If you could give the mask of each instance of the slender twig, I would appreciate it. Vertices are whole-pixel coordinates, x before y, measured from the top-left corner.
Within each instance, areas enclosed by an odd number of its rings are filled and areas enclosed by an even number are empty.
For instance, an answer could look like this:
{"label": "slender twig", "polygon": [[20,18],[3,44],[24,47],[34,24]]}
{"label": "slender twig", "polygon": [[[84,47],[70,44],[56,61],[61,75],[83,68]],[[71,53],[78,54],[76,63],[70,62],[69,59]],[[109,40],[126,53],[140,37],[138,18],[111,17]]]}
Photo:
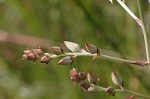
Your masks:
{"label": "slender twig", "polygon": [[129,15],[138,23],[138,25],[142,26],[141,20],[129,9],[123,1],[119,0],[116,1],[123,7],[121,8],[124,8]]}
{"label": "slender twig", "polygon": [[128,63],[132,63],[136,62],[136,61],[124,59],[111,56],[105,55],[106,54],[101,54],[101,57],[112,60],[122,62]]}
{"label": "slender twig", "polygon": [[130,90],[124,89],[125,90],[117,89],[116,88],[116,92],[128,93],[129,94],[137,96],[135,97],[143,98],[150,99],[150,96],[146,96],[142,94],[134,92]]}
{"label": "slender twig", "polygon": [[[133,91],[126,89],[115,89],[115,92],[118,93],[124,93],[132,95],[136,95],[134,96],[141,98],[150,99],[150,96],[146,96],[139,93],[137,93]],[[102,87],[100,86],[96,86],[92,85],[92,86],[94,89],[94,91],[102,91],[106,92],[107,88]]]}
{"label": "slender twig", "polygon": [[[120,0],[117,0],[117,1],[127,12],[136,22],[140,25],[143,32],[142,31],[144,39],[145,49],[147,61],[149,63],[150,62],[149,55],[149,50],[147,37],[146,28],[144,22],[142,13],[141,8],[140,1],[138,0],[137,1],[138,8],[140,16],[140,20],[127,6],[126,7],[125,3]],[[150,65],[149,68],[150,70]]]}
{"label": "slender twig", "polygon": [[[146,29],[143,18],[141,7],[140,1],[138,0],[137,1],[137,3],[140,16],[141,22],[141,26],[143,33],[142,31],[144,38],[145,48],[146,54],[147,62],[150,62],[149,55],[149,48],[148,44],[147,33]],[[149,68],[150,70],[150,65]]]}
{"label": "slender twig", "polygon": [[[84,53],[66,53],[59,55],[53,55],[49,53],[45,53],[45,55],[47,55],[52,58],[55,58],[65,56],[76,56],[74,55],[79,56],[89,56],[93,57],[97,55],[98,54],[92,54],[88,52]],[[97,56],[97,58],[103,58],[115,61],[129,63],[130,64],[136,62],[136,61],[129,60],[115,57],[103,54],[99,55],[101,56]]]}

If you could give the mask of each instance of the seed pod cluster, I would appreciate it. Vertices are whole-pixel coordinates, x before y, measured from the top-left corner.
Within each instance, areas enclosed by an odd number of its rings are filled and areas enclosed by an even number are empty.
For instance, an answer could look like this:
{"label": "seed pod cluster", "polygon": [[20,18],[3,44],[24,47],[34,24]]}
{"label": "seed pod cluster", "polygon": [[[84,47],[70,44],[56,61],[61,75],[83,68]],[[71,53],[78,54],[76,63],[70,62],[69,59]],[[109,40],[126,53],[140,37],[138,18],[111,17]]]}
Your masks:
{"label": "seed pod cluster", "polygon": [[[58,65],[72,65],[72,63],[73,63],[75,59],[78,55],[65,55],[65,54],[64,50],[61,47],[55,46],[51,47],[49,49],[52,53],[53,54],[48,53],[44,53],[43,49],[40,47],[36,49],[28,50],[30,49],[25,50],[23,55],[22,56],[22,60],[27,60],[35,62],[37,59],[41,59],[40,60],[41,63],[45,63],[48,64],[50,60],[53,60],[51,59],[59,57],[64,56],[58,63]],[[84,53],[82,54],[88,53],[89,55],[89,53],[93,54],[93,58],[92,60],[96,59],[99,55],[100,57],[100,51],[95,45],[88,43],[85,44],[86,50],[85,50],[79,46],[79,44],[67,41],[64,41],[64,43],[69,50],[73,52],[71,53]]]}
{"label": "seed pod cluster", "polygon": [[29,50],[30,49],[24,50],[24,54],[22,56],[22,60],[27,60],[35,62],[37,59],[41,59],[40,60],[41,63],[45,63],[48,64],[48,63],[51,59],[49,56],[45,55],[43,49],[39,47],[40,48]]}
{"label": "seed pod cluster", "polygon": [[71,71],[70,69],[70,75],[69,73],[70,78],[73,82],[73,83],[78,85],[83,89],[86,91],[88,91],[89,87],[90,89],[91,83],[92,85],[96,85],[96,84],[98,80],[98,78],[97,78],[92,74],[88,72],[77,72],[77,71],[74,67]]}

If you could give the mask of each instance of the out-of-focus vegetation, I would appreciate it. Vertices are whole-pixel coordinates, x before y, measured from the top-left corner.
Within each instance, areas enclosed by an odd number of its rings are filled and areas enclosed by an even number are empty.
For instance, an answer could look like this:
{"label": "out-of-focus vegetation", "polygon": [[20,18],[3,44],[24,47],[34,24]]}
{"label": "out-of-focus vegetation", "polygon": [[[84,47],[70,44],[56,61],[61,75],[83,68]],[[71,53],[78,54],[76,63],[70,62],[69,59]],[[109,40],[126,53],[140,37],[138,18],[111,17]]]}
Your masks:
{"label": "out-of-focus vegetation", "polygon": [[[147,68],[138,67],[138,68],[133,65],[130,65],[122,63],[118,63],[107,60],[96,60],[91,63],[91,58],[87,57],[80,57],[74,62],[72,67],[70,66],[62,66],[56,65],[59,59],[55,59],[48,64],[40,64],[40,62],[33,63],[28,61],[22,61],[21,58],[23,51],[26,47],[33,48],[37,48],[38,46],[42,46],[46,49],[51,46],[57,45],[58,46],[64,46],[62,42],[65,40],[67,40],[78,43],[83,47],[86,42],[89,42],[104,50],[103,51],[104,53],[118,57],[136,60],[140,59],[145,61],[145,54],[143,38],[141,29],[136,23],[121,7],[117,2],[114,2],[114,6],[110,4],[109,0],[0,0],[0,61],[0,99],[100,99],[104,99],[109,98],[104,92],[97,92],[89,93],[85,92],[78,87],[73,85],[68,75],[71,68],[74,67],[78,69],[78,71],[89,71],[94,73],[100,80],[98,84],[101,86],[107,87],[110,85],[118,88],[112,83],[110,75],[112,70],[118,71],[124,80],[126,88],[146,95],[150,95],[150,71],[147,71]],[[149,5],[147,0],[141,0],[142,9],[145,20],[147,25],[148,33],[150,33],[150,14]],[[126,3],[133,12],[138,16],[138,12],[136,0],[126,0]],[[122,94],[116,94],[116,97],[109,97],[111,99],[127,99],[127,96]]]}

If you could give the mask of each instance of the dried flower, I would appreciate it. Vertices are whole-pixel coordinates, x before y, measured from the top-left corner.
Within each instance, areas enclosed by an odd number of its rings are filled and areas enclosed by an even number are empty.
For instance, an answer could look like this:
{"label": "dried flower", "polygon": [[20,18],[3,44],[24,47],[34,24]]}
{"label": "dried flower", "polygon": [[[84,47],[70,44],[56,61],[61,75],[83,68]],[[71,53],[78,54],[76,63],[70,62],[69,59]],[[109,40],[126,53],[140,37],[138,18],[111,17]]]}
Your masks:
{"label": "dried flower", "polygon": [[94,54],[98,52],[98,48],[94,45],[89,43],[86,43],[85,46],[88,51],[92,54]]}
{"label": "dried flower", "polygon": [[40,62],[43,63],[44,63],[48,64],[51,59],[49,56],[45,55],[41,58]]}
{"label": "dried flower", "polygon": [[24,50],[24,54],[28,54],[33,52],[27,48],[27,50]]}
{"label": "dried flower", "polygon": [[86,91],[88,90],[89,87],[90,89],[90,84],[87,82],[82,82],[84,83],[80,84],[80,87]]}
{"label": "dried flower", "polygon": [[54,54],[59,55],[64,53],[63,49],[61,47],[53,46],[55,47],[51,47],[50,49]]}
{"label": "dried flower", "polygon": [[27,54],[23,54],[22,56],[22,60],[27,60],[28,55]]}
{"label": "dried flower", "polygon": [[99,79],[94,76],[93,74],[89,73],[87,73],[87,78],[88,82],[92,83],[92,84],[96,85]]}
{"label": "dried flower", "polygon": [[117,85],[122,89],[124,89],[123,82],[123,81],[116,72],[113,71],[111,75],[113,83]]}
{"label": "dried flower", "polygon": [[87,77],[87,73],[85,72],[79,72],[79,74],[75,68],[74,67],[71,71],[70,69],[70,75],[69,73],[70,78],[73,82],[75,84],[79,83],[81,81],[85,80]]}
{"label": "dried flower", "polygon": [[132,64],[140,66],[146,66],[150,65],[150,63],[146,61],[136,61],[132,63],[130,64]]}
{"label": "dried flower", "polygon": [[77,70],[74,68],[71,70],[70,71],[70,75],[69,73],[70,78],[73,82],[75,84],[79,82],[80,80]]}
{"label": "dried flower", "polygon": [[23,55],[22,56],[22,60],[27,60],[35,62],[37,58],[36,59],[36,55],[30,50],[28,49],[26,50],[25,50]]}
{"label": "dried flower", "polygon": [[34,53],[30,53],[28,54],[27,55],[27,59],[30,59],[28,60],[36,58],[35,54]]}
{"label": "dried flower", "polygon": [[82,50],[78,44],[72,42],[66,41],[64,41],[64,43],[69,50],[73,52],[81,52]]}
{"label": "dried flower", "polygon": [[93,56],[92,62],[94,60],[99,56],[100,56],[100,51],[95,45],[88,43],[86,43],[85,46],[88,51],[92,54],[96,54],[97,55]]}
{"label": "dried flower", "polygon": [[106,89],[106,93],[108,94],[109,97],[109,95],[114,96],[115,94],[116,93],[114,88],[110,86]]}
{"label": "dried flower", "polygon": [[74,57],[72,56],[67,56],[63,58],[57,63],[60,65],[72,65],[73,61],[74,61]]}
{"label": "dried flower", "polygon": [[87,73],[85,72],[79,72],[78,75],[80,80],[85,80],[87,77]]}
{"label": "dried flower", "polygon": [[44,55],[44,52],[42,48],[40,47],[37,49],[33,49],[34,54],[38,57],[40,57]]}
{"label": "dried flower", "polygon": [[70,78],[73,82],[73,83],[78,85],[83,89],[86,91],[96,91],[95,87],[94,87],[98,80],[98,79],[94,77],[94,76],[89,73],[85,72],[77,72],[77,71],[74,67],[71,71],[70,69],[70,75],[69,73]]}

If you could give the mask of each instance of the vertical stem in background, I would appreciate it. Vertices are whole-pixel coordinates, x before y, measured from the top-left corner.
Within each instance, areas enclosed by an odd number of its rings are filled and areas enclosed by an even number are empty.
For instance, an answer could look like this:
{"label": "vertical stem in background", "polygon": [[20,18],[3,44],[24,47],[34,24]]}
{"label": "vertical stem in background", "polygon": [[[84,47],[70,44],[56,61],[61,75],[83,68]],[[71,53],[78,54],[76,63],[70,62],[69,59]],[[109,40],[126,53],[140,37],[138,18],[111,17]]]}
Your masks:
{"label": "vertical stem in background", "polygon": [[[143,32],[142,32],[144,37],[144,41],[146,54],[147,62],[150,62],[149,56],[149,52],[148,41],[147,36],[146,29],[143,18],[141,8],[140,1],[138,0],[137,1],[138,8],[140,16],[140,19],[137,17],[135,15],[125,4],[125,3],[120,0],[117,0],[117,1],[127,12],[134,20],[135,18],[135,20],[138,24],[139,25],[140,25]],[[150,70],[150,65],[149,68]]]}
{"label": "vertical stem in background", "polygon": [[141,26],[142,24],[141,25],[141,20],[129,9],[123,1],[119,0],[116,1],[125,9],[123,10],[127,10],[126,11],[137,23],[137,24]]}
{"label": "vertical stem in background", "polygon": [[[141,26],[143,33],[145,46],[146,56],[148,62],[150,62],[149,55],[149,49],[147,36],[146,29],[143,18],[141,7],[140,1],[138,0],[137,1],[137,3],[140,16],[141,22]],[[150,70],[150,65],[149,68]]]}

